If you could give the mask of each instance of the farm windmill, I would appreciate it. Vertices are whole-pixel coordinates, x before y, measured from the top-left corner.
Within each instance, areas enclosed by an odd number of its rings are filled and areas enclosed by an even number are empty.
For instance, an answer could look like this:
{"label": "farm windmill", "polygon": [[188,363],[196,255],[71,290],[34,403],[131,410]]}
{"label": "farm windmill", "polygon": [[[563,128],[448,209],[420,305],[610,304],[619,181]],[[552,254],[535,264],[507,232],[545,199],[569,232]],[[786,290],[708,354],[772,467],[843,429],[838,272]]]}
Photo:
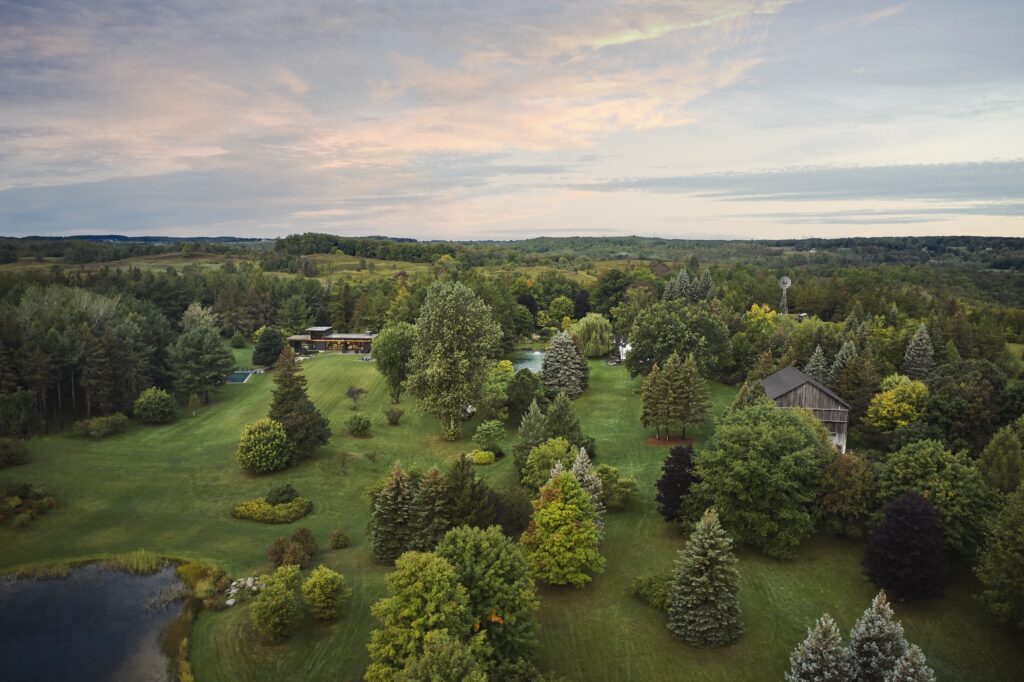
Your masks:
{"label": "farm windmill", "polygon": [[783,275],[778,281],[778,285],[782,291],[779,309],[782,314],[788,314],[787,291],[792,284],[791,277]]}

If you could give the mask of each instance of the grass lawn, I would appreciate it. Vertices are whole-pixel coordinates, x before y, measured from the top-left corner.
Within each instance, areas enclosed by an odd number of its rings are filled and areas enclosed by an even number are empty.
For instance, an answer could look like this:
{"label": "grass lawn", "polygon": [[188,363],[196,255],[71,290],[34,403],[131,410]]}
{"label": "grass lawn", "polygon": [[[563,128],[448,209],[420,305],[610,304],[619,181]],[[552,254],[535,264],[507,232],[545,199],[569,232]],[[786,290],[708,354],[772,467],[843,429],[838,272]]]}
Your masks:
{"label": "grass lawn", "polygon": [[[314,532],[323,549],[316,559],[344,573],[355,592],[347,614],[335,625],[309,625],[287,644],[272,647],[252,642],[244,606],[200,616],[191,639],[193,664],[199,680],[359,680],[368,660],[365,646],[374,623],[368,609],[383,593],[384,568],[372,564],[366,537],[369,509],[362,492],[384,474],[394,458],[419,469],[448,462],[470,446],[467,438],[454,444],[441,441],[439,425],[405,399],[402,426],[387,427],[382,411],[389,406],[386,392],[372,365],[351,356],[321,356],[303,362],[313,400],[330,419],[336,435],[328,446],[295,469],[263,478],[242,473],[233,459],[240,427],[265,415],[272,386],[272,375],[253,376],[247,384],[227,386],[198,415],[163,427],[132,426],[128,432],[97,442],[60,434],[31,440],[31,462],[1,475],[44,485],[57,499],[57,508],[25,530],[0,529],[0,571],[19,564],[77,558],[144,547],[171,556],[215,561],[237,577],[267,570],[264,552],[272,540],[301,524]],[[740,557],[745,635],[736,645],[717,651],[694,650],[670,638],[662,615],[629,596],[628,585],[632,577],[669,568],[684,539],[655,513],[652,488],[667,450],[643,443],[648,434],[639,426],[639,380],[630,380],[624,369],[593,362],[591,387],[577,403],[585,430],[599,441],[598,461],[612,464],[640,480],[641,500],[630,512],[609,515],[603,551],[608,560],[607,571],[584,589],[542,588],[540,665],[574,680],[757,680],[782,678],[790,651],[814,619],[827,609],[847,631],[874,593],[859,571],[860,544],[820,537],[805,545],[796,560],[780,563],[746,551]],[[896,604],[909,638],[922,646],[942,680],[1013,680],[1024,666],[1022,639],[994,623],[969,596],[976,587],[966,576],[953,585],[944,599],[911,606]],[[296,524],[277,527],[232,519],[227,512],[235,501],[263,495],[272,484],[290,482],[317,505],[312,514]],[[343,391],[351,384],[369,389],[358,410],[374,419],[373,436],[362,440],[344,436],[342,423],[353,413]],[[512,461],[508,458],[478,471],[499,489],[515,482]],[[326,549],[328,532],[339,525],[349,530],[354,546],[337,552]],[[733,388],[714,386],[715,410],[722,410],[733,398]],[[708,427],[691,434],[705,438]]]}

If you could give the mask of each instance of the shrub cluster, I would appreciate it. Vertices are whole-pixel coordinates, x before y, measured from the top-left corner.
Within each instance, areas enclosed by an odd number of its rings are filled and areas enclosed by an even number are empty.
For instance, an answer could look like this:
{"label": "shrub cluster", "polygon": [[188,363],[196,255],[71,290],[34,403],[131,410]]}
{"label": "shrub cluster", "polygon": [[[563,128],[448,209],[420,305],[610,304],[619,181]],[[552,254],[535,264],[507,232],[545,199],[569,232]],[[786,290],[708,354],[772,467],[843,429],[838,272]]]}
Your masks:
{"label": "shrub cluster", "polygon": [[297,492],[291,484],[286,483],[271,488],[265,498],[267,503],[273,505],[278,505],[290,502],[298,496]]}
{"label": "shrub cluster", "polygon": [[290,538],[282,537],[276,539],[268,550],[268,558],[275,567],[287,565],[295,565],[303,567],[309,564],[318,547],[311,531],[306,528],[298,528]]}
{"label": "shrub cluster", "polygon": [[44,489],[36,488],[31,484],[7,483],[0,486],[0,526],[10,520],[12,527],[19,528],[27,526],[36,518],[45,514],[55,506],[55,501]]}
{"label": "shrub cluster", "polygon": [[371,423],[369,418],[363,415],[357,414],[349,418],[345,423],[347,429],[352,436],[361,437],[370,435]]}
{"label": "shrub cluster", "polygon": [[298,565],[285,565],[276,569],[273,574],[261,577],[261,588],[249,610],[250,621],[254,629],[267,639],[277,642],[287,639],[299,625],[307,612],[320,620],[336,620],[353,592],[342,575],[322,565],[312,571],[304,583]]}
{"label": "shrub cluster", "polygon": [[660,610],[666,610],[672,579],[671,574],[658,574],[637,577],[630,584],[631,594],[647,605]]}
{"label": "shrub cluster", "polygon": [[473,450],[468,456],[473,465],[486,465],[493,464],[496,460],[495,453],[487,450]]}
{"label": "shrub cluster", "polygon": [[23,440],[12,438],[0,438],[0,468],[24,464],[27,460],[27,449]]}
{"label": "shrub cluster", "polygon": [[330,539],[330,547],[333,549],[340,549],[347,548],[351,542],[347,532],[342,528],[337,528],[331,532]]}
{"label": "shrub cluster", "polygon": [[384,412],[389,425],[394,426],[398,426],[400,422],[401,418],[404,414],[403,410],[396,408],[390,408]]}
{"label": "shrub cluster", "polygon": [[243,519],[272,524],[291,523],[309,514],[313,508],[313,504],[309,499],[302,497],[295,497],[287,502],[276,504],[270,504],[265,498],[257,498],[244,501],[233,506],[231,514],[234,518]]}
{"label": "shrub cluster", "polygon": [[97,438],[101,438],[122,432],[128,426],[128,419],[123,413],[115,413],[108,416],[98,417],[80,421],[75,423],[73,429],[75,435],[82,437]]}
{"label": "shrub cluster", "polygon": [[177,414],[177,409],[172,398],[168,392],[156,387],[151,387],[142,392],[133,404],[133,415],[141,421],[148,424],[162,424],[172,422]]}

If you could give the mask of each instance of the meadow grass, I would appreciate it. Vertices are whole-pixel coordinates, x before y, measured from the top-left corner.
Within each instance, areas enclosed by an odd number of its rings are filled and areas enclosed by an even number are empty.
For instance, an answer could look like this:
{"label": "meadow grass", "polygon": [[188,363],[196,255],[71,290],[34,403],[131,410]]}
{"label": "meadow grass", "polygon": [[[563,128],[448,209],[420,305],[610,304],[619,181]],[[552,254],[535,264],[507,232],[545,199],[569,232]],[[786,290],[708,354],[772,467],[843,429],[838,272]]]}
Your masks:
{"label": "meadow grass", "polygon": [[[438,422],[417,409],[413,398],[403,397],[401,426],[389,427],[383,413],[390,405],[386,389],[372,366],[352,356],[323,355],[302,362],[312,399],[330,420],[335,434],[328,445],[290,471],[258,477],[241,471],[233,457],[242,425],[266,415],[273,375],[253,376],[247,384],[226,386],[198,414],[158,428],[133,425],[124,433],[96,441],[75,438],[69,432],[32,439],[30,463],[18,468],[18,477],[46,487],[57,499],[55,510],[26,529],[0,528],[0,571],[147,548],[155,555],[218,564],[236,578],[269,571],[265,553],[272,540],[300,526],[311,528],[321,548],[315,560],[343,573],[355,592],[343,618],[336,624],[307,624],[286,645],[262,645],[250,633],[246,605],[200,614],[189,637],[192,668],[199,680],[360,680],[368,661],[366,643],[375,624],[369,607],[384,594],[383,578],[388,569],[373,563],[365,534],[370,511],[364,493],[384,475],[395,459],[420,472],[434,465],[445,466],[471,447],[472,422],[456,444],[442,441]],[[632,578],[669,569],[684,540],[673,525],[663,523],[654,506],[654,485],[668,449],[645,443],[650,434],[639,425],[639,379],[630,379],[624,368],[593,362],[590,388],[577,402],[584,429],[598,440],[598,462],[612,464],[640,482],[640,500],[627,512],[609,514],[603,552],[609,564],[586,588],[541,588],[541,667],[574,680],[780,680],[790,652],[819,614],[829,611],[847,632],[875,592],[858,567],[863,544],[822,536],[805,543],[792,561],[776,561],[750,551],[740,552],[741,602],[746,632],[736,645],[713,651],[696,650],[670,638],[663,615],[628,594]],[[922,646],[942,680],[1014,680],[1024,668],[1022,638],[992,620],[972,597],[978,585],[962,572],[942,599],[894,606],[911,640]],[[277,527],[231,519],[230,508],[238,500],[262,496],[274,485],[287,482],[315,503],[314,512],[293,525]],[[374,422],[371,438],[345,437],[343,423],[353,412],[344,393],[349,384],[368,389],[357,410]],[[498,490],[515,483],[510,457],[476,471]],[[349,531],[351,548],[328,550],[329,532],[338,526]],[[731,403],[735,389],[714,384],[712,392],[716,413]],[[711,423],[690,433],[700,442],[710,434]]]}

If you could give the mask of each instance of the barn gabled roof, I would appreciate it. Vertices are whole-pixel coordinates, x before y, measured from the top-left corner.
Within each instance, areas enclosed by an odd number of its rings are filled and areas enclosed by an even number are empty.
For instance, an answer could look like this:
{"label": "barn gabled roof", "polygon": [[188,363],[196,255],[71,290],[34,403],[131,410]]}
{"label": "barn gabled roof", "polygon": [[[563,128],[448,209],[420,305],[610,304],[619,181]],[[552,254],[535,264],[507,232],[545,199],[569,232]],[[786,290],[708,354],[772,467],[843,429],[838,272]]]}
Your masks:
{"label": "barn gabled roof", "polygon": [[789,366],[763,379],[762,383],[769,398],[774,400],[806,383],[810,383],[823,392],[841,403],[849,409],[849,404],[825,385],[801,371],[795,367]]}

